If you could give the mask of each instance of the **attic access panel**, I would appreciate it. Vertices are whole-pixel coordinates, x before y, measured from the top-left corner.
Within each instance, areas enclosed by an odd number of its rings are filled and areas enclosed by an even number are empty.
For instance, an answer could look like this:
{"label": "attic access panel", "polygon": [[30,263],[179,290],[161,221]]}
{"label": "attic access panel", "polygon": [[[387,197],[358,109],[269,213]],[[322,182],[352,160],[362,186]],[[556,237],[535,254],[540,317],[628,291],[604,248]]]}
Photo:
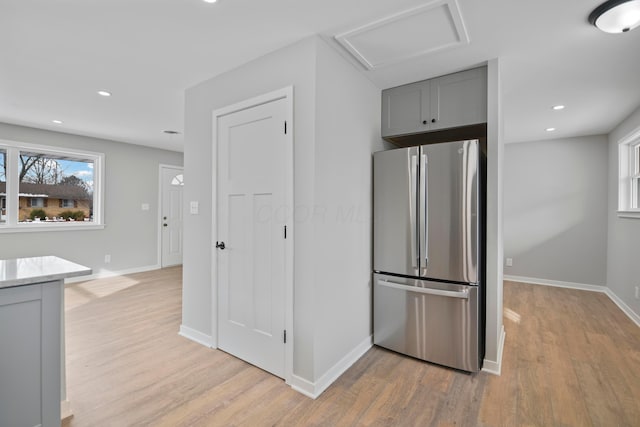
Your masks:
{"label": "attic access panel", "polygon": [[335,39],[363,65],[370,70],[396,63],[427,54],[468,44],[469,38],[456,0],[439,0],[426,5],[399,13],[335,36]]}

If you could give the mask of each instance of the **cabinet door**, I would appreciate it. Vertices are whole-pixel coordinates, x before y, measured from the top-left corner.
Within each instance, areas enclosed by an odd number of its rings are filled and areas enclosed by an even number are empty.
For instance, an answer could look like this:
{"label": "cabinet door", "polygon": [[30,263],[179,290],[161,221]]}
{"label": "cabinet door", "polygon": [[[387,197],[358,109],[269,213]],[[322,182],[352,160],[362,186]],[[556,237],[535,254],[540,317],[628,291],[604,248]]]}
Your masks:
{"label": "cabinet door", "polygon": [[473,124],[483,123],[487,122],[487,87],[486,68],[482,67],[441,77],[431,80],[430,97],[431,126],[430,130],[442,129]]}
{"label": "cabinet door", "polygon": [[384,90],[382,94],[382,137],[421,132],[429,130],[429,123],[427,119],[430,115],[428,110],[430,106],[428,99],[429,95],[429,82],[420,82]]}
{"label": "cabinet door", "polygon": [[60,426],[61,378],[61,329],[62,281],[0,289],[0,426],[36,426],[47,427]]}

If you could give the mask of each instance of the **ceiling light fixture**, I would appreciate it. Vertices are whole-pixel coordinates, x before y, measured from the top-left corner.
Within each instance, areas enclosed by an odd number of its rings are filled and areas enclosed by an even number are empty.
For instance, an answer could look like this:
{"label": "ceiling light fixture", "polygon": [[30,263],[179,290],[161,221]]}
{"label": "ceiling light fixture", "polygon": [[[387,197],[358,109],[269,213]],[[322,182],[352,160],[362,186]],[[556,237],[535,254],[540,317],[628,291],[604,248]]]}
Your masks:
{"label": "ceiling light fixture", "polygon": [[640,26],[640,0],[609,0],[596,8],[588,17],[589,22],[601,30],[608,33],[621,33],[629,31]]}
{"label": "ceiling light fixture", "polygon": [[98,93],[98,94],[105,97],[110,97],[112,95],[111,92],[106,91],[102,90],[100,90],[96,92]]}
{"label": "ceiling light fixture", "polygon": [[204,2],[209,3],[215,3],[218,1],[216,0],[203,0]]}
{"label": "ceiling light fixture", "polygon": [[57,120],[52,120],[53,123],[57,124],[61,124],[64,123],[60,120],[59,120],[55,119]]}
{"label": "ceiling light fixture", "polygon": [[546,128],[545,131],[550,132],[552,132],[556,130],[556,128],[552,127],[548,127],[550,128]]}
{"label": "ceiling light fixture", "polygon": [[566,107],[563,105],[556,105],[552,107],[552,109],[557,111],[558,110],[562,110]]}

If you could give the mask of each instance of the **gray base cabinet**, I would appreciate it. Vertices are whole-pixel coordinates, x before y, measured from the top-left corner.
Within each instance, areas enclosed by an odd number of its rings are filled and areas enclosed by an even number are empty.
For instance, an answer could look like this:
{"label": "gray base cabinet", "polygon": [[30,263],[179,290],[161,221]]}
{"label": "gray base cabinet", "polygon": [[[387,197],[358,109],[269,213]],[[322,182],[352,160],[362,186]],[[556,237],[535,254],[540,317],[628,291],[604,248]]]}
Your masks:
{"label": "gray base cabinet", "polygon": [[412,134],[482,123],[487,123],[487,80],[486,67],[482,67],[384,90],[382,94],[382,137]]}
{"label": "gray base cabinet", "polygon": [[0,426],[24,427],[39,426],[60,426],[61,378],[60,372],[61,360],[61,313],[63,290],[63,279],[50,282],[0,289]]}

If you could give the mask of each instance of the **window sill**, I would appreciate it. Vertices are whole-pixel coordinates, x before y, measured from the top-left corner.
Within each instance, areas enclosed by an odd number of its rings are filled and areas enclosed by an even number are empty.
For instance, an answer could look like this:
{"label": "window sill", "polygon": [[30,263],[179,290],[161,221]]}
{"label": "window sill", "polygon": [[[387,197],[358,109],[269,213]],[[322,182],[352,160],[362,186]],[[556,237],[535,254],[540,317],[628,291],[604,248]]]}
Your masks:
{"label": "window sill", "polygon": [[15,226],[4,226],[0,225],[0,234],[11,233],[36,232],[65,231],[94,230],[98,230],[106,228],[104,224],[95,224],[75,223],[71,222],[67,223],[50,224],[44,223],[36,223],[32,222],[27,224],[22,224]]}
{"label": "window sill", "polygon": [[636,218],[640,219],[640,211],[618,211],[616,215],[620,218]]}

